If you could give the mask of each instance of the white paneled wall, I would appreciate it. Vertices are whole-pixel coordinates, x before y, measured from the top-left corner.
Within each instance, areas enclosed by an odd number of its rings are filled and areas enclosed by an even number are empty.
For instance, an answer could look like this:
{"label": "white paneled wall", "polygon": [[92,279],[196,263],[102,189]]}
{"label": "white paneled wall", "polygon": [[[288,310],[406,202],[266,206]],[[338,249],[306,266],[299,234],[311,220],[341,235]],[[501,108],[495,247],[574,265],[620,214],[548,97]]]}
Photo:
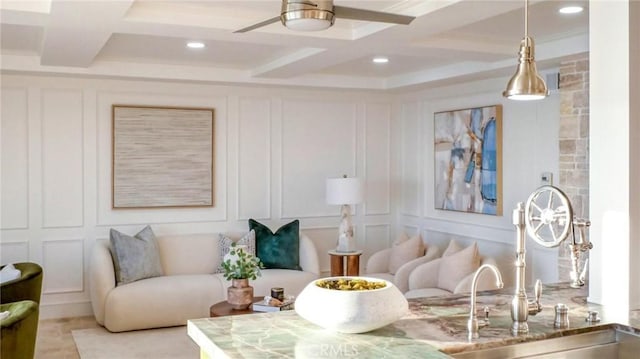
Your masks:
{"label": "white paneled wall", "polygon": [[[465,244],[477,240],[481,252],[496,256],[506,275],[505,281],[508,285],[514,269],[512,264],[516,239],[511,214],[517,202],[524,202],[532,191],[540,185],[539,177],[542,172],[549,171],[558,177],[558,162],[559,94],[554,94],[542,101],[523,102],[504,100],[500,94],[507,78],[399,95],[395,100],[396,121],[400,127],[393,139],[392,147],[399,148],[398,161],[395,171],[399,179],[396,190],[400,195],[396,210],[398,230],[403,230],[409,233],[421,233],[427,243],[435,243],[444,248],[450,239],[456,239]],[[434,207],[434,150],[433,119],[436,112],[492,105],[503,105],[503,124],[502,151],[503,215],[495,216],[438,210]],[[533,241],[527,241],[528,251],[527,274],[529,281],[539,276],[547,282],[557,281],[557,254],[557,250],[541,250]]]}
{"label": "white paneled wall", "polygon": [[[107,238],[110,227],[133,234],[149,223],[157,234],[198,233],[247,230],[247,218],[255,218],[274,229],[294,219],[300,219],[303,230],[314,240],[320,256],[321,271],[329,271],[329,258],[326,251],[335,247],[340,206],[328,206],[325,201],[325,178],[343,175],[366,177],[369,184],[365,203],[356,206],[354,219],[357,241],[365,251],[362,263],[374,251],[387,247],[394,228],[391,197],[392,119],[392,99],[387,95],[349,92],[319,91],[92,79],[2,75],[1,152],[1,202],[0,262],[33,261],[44,266],[42,318],[90,314],[87,273],[91,249],[95,240]],[[111,203],[111,108],[112,104],[193,107],[211,107],[215,109],[214,186],[215,205],[210,208],[125,209],[113,210]]]}
{"label": "white paneled wall", "polygon": [[42,138],[41,142],[42,156],[42,212],[43,228],[83,227],[83,95],[81,90],[51,89],[41,89],[41,114]]}
{"label": "white paneled wall", "polygon": [[[516,233],[511,222],[511,210],[537,187],[540,172],[558,173],[558,136],[559,100],[557,95],[536,103],[505,102],[499,94],[506,79],[404,94],[384,94],[346,91],[304,90],[132,81],[2,75],[1,166],[0,260],[4,263],[28,260],[43,264],[45,271],[42,317],[90,314],[88,283],[89,254],[96,239],[107,238],[110,227],[133,234],[149,223],[158,234],[203,233],[247,230],[247,218],[255,218],[274,229],[294,219],[300,219],[303,230],[313,239],[320,255],[321,270],[329,271],[329,258],[326,251],[335,247],[340,208],[325,203],[325,178],[346,175],[367,178],[366,201],[353,207],[356,238],[363,251],[361,267],[372,253],[390,245],[400,231],[423,235],[427,241],[443,247],[451,237],[466,243],[477,240],[483,253],[498,257],[508,281]],[[214,186],[215,205],[210,208],[154,209],[111,209],[111,106],[115,104],[192,107],[211,107],[215,109]],[[503,216],[490,216],[435,210],[433,203],[433,113],[440,111],[495,104],[503,104]],[[556,251],[537,248],[528,240],[528,278],[541,277],[547,282],[555,280]]]}
{"label": "white paneled wall", "polygon": [[3,88],[1,102],[1,117],[15,119],[11,121],[2,121],[1,130],[2,151],[1,155],[2,165],[1,180],[2,186],[0,194],[2,196],[1,221],[3,228],[12,229],[28,229],[28,135],[28,94],[25,88]]}
{"label": "white paneled wall", "polygon": [[368,104],[365,110],[365,141],[364,160],[366,183],[367,189],[365,203],[366,215],[374,215],[378,214],[383,215],[390,214],[391,206],[390,188],[391,184],[391,139],[390,135],[391,131],[391,106],[388,104]]}

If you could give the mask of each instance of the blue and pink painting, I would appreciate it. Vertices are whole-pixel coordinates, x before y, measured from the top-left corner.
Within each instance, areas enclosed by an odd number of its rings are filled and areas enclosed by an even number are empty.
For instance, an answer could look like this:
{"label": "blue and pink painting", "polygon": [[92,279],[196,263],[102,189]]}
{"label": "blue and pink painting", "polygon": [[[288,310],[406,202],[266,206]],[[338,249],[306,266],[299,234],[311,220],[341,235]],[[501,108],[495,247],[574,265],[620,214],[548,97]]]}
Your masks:
{"label": "blue and pink painting", "polygon": [[439,112],[435,113],[434,118],[435,209],[494,215],[502,215],[501,156],[502,109],[501,105],[494,105],[485,107]]}

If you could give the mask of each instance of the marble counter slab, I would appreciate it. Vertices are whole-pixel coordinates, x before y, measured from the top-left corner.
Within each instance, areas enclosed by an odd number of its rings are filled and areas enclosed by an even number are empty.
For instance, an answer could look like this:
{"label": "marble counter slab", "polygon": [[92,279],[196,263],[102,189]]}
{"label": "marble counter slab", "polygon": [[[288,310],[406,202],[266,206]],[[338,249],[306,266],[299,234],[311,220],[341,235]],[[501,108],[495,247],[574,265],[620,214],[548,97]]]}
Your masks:
{"label": "marble counter slab", "polygon": [[[472,341],[467,340],[466,324],[469,314],[469,295],[463,295],[413,299],[409,301],[410,313],[393,324],[368,333],[358,334],[343,334],[327,331],[301,318],[293,311],[189,320],[188,325],[188,335],[200,346],[204,358],[336,358],[448,358],[448,354],[564,336],[622,324],[625,329],[640,334],[640,315],[636,312],[619,314],[597,305],[586,302],[586,290],[569,288],[566,284],[544,285],[542,299],[543,311],[535,316],[529,316],[529,335],[514,336],[510,334],[511,321],[509,304],[513,295],[513,290],[494,291],[478,293],[477,307],[481,309],[485,306],[489,306],[491,326],[480,329],[480,338]],[[569,307],[569,328],[556,330],[553,325],[555,316],[554,307],[558,303],[563,303]],[[589,309],[600,312],[601,321],[593,324],[585,321]]]}

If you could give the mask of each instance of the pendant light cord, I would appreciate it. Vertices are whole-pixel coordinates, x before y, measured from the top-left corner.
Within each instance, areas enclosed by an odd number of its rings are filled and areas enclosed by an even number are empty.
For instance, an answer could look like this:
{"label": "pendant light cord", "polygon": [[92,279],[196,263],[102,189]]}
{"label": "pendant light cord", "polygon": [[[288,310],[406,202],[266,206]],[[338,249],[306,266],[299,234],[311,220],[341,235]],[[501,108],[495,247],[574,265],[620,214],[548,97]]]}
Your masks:
{"label": "pendant light cord", "polygon": [[528,37],[528,0],[525,0],[525,12],[524,10],[525,17],[524,21],[525,33],[525,38]]}

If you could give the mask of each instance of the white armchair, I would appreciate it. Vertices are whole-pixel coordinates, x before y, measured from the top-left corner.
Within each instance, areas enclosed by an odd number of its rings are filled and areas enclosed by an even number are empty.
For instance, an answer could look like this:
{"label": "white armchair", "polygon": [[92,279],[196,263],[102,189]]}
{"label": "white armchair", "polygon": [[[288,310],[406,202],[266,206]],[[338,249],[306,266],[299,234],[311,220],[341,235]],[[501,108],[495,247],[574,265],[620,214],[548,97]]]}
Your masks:
{"label": "white armchair", "polygon": [[[495,260],[490,257],[484,257],[478,254],[476,243],[462,250],[459,250],[452,254],[448,247],[441,258],[416,266],[409,275],[408,282],[408,289],[405,293],[406,298],[426,297],[446,295],[470,292],[474,274],[478,267],[483,264],[488,264],[497,265]],[[494,278],[488,275],[483,275],[478,278],[477,289],[479,291],[497,289]]]}
{"label": "white armchair", "polygon": [[[410,273],[417,267],[422,264],[434,260],[440,256],[440,251],[438,247],[434,246],[427,246],[422,243],[422,248],[417,258],[407,261],[401,262],[402,264],[398,266],[397,260],[394,261],[393,251],[395,246],[391,248],[384,249],[375,253],[368,259],[365,270],[366,276],[376,278],[384,279],[393,283],[403,293],[409,290],[409,286],[408,281]],[[421,241],[422,237],[417,237]]]}

